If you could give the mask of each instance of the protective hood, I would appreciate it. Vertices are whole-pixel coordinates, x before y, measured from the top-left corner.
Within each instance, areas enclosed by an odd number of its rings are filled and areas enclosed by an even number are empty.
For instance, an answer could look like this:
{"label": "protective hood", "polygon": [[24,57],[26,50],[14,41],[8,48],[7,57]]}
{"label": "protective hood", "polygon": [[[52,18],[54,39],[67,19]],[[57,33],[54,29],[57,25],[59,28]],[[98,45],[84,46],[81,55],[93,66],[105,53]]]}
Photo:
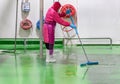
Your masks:
{"label": "protective hood", "polygon": [[54,2],[53,6],[52,7],[57,13],[59,9],[60,9],[61,5],[59,2],[58,2]]}

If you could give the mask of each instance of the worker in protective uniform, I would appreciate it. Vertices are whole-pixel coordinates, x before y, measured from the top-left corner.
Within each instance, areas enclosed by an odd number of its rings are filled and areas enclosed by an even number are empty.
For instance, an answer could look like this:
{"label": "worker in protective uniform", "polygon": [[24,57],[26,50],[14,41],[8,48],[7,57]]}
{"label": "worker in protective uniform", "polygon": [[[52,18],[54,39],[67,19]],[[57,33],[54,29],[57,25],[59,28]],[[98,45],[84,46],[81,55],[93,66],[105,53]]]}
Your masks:
{"label": "worker in protective uniform", "polygon": [[55,31],[56,23],[60,24],[64,26],[70,26],[71,28],[75,28],[77,27],[73,24],[71,24],[71,23],[66,21],[61,18],[62,17],[63,17],[67,14],[60,13],[58,12],[61,6],[60,2],[54,2],[53,4],[48,10],[45,17],[44,21],[43,30],[42,28],[43,32],[42,30],[43,35],[43,39],[46,47],[46,62],[56,62],[56,60],[53,55],[54,49],[55,34]]}

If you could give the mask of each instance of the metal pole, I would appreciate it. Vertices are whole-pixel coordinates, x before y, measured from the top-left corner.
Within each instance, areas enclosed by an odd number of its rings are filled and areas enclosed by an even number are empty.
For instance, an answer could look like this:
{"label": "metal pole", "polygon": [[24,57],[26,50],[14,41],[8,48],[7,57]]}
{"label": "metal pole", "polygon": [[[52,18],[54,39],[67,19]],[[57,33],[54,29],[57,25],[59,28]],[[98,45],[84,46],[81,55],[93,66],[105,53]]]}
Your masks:
{"label": "metal pole", "polygon": [[43,38],[42,40],[42,34],[43,22],[43,14],[44,4],[44,0],[40,0],[40,57],[43,57],[43,48],[42,44],[43,46],[43,40],[42,42]]}
{"label": "metal pole", "polygon": [[16,2],[16,15],[15,28],[15,42],[14,46],[15,44],[14,49],[14,54],[16,51],[16,45],[17,33],[17,26],[18,14],[18,0]]}

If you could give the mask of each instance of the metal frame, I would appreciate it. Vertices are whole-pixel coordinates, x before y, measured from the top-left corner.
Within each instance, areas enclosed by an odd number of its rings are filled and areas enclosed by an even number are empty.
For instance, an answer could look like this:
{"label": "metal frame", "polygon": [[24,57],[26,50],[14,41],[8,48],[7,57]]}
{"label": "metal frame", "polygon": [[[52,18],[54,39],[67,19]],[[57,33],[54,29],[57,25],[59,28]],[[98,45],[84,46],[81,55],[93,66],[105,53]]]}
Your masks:
{"label": "metal frame", "polygon": [[43,45],[42,47],[43,43],[42,30],[43,26],[43,14],[44,4],[44,0],[40,0],[40,29],[41,27],[40,32],[40,57],[43,57]]}
{"label": "metal frame", "polygon": [[16,2],[16,14],[15,27],[15,42],[14,49],[14,53],[16,53],[16,45],[17,33],[17,27],[18,15],[18,0]]}
{"label": "metal frame", "polygon": [[[111,47],[112,50],[112,38],[108,37],[101,37],[95,38],[97,37],[93,38],[95,37],[91,38],[80,38],[83,39],[108,39],[110,44],[109,44]],[[63,38],[63,44],[65,40],[65,39],[68,40],[74,39],[78,39],[79,38]]]}
{"label": "metal frame", "polygon": [[[43,10],[44,4],[44,0],[40,0],[40,21],[41,19],[40,23],[41,21],[40,29],[41,27],[40,32],[40,57],[44,56],[43,55],[43,49],[42,45],[43,45],[42,37],[42,33],[43,21]],[[15,40],[14,49],[14,53],[16,53],[16,46],[17,42],[16,44],[17,36],[17,28],[18,24],[17,26],[18,18],[18,0],[16,2],[16,14],[15,27]],[[25,42],[23,43],[26,43],[26,40],[24,40]]]}

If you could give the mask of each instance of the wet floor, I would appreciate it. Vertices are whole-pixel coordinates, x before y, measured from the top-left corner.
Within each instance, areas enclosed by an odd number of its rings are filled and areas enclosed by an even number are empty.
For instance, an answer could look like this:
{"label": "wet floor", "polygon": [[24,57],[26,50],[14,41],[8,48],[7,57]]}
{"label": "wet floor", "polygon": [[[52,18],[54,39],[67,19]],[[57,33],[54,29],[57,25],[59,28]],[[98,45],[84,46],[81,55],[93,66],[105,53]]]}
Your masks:
{"label": "wet floor", "polygon": [[45,60],[45,49],[43,52],[43,58],[40,58],[39,51],[35,50],[26,50],[25,52],[21,50],[17,50],[16,53],[17,54],[11,53],[5,53],[7,52],[0,53],[0,84],[120,84],[120,61],[119,63],[120,55],[120,47],[118,46],[111,47],[107,46],[99,47],[89,46],[87,47],[86,45],[85,49],[89,58],[90,61],[98,61],[99,63],[98,65],[94,65],[90,66],[80,67],[80,64],[85,63],[87,62],[83,52],[80,46],[67,46],[69,47],[64,47],[64,49],[55,49],[55,51],[54,55],[57,60],[57,62],[55,63],[46,63]]}

